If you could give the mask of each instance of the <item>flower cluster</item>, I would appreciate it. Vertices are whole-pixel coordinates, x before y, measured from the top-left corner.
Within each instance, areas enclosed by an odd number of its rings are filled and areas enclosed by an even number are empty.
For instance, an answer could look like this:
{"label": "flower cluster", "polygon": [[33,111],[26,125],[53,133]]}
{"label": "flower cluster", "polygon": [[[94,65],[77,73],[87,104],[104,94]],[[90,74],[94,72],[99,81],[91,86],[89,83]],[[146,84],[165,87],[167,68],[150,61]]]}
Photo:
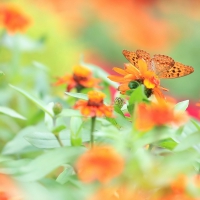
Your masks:
{"label": "flower cluster", "polygon": [[[152,200],[200,200],[200,122],[188,115],[186,110],[189,104],[189,99],[178,103],[171,98],[165,97],[161,92],[168,90],[160,86],[160,79],[165,78],[177,78],[188,75],[194,71],[193,67],[174,61],[171,57],[159,54],[155,54],[152,58],[145,50],[138,50],[134,52],[123,50],[123,54],[130,63],[125,65],[123,69],[115,67],[114,71],[119,75],[110,75],[94,65],[90,65],[83,62],[73,68],[72,72],[58,78],[53,85],[67,87],[62,90],[68,98],[63,98],[49,92],[51,84],[42,64],[34,62],[34,67],[21,67],[21,53],[29,51],[37,51],[45,42],[43,37],[36,42],[17,33],[26,29],[30,21],[21,11],[5,2],[5,5],[0,5],[0,26],[4,29],[0,35],[2,44],[2,55],[7,54],[8,62],[4,57],[0,63],[2,70],[0,74],[1,82],[0,86],[1,96],[0,117],[1,121],[0,126],[2,133],[0,137],[0,200],[33,200],[37,199],[48,200],[54,199],[63,200]],[[135,7],[150,4],[149,0],[138,1],[134,0]],[[117,85],[111,81],[118,82],[118,92],[113,95],[109,87]],[[77,4],[77,1],[52,0],[57,3],[63,1],[66,5]],[[132,0],[126,2],[120,1],[120,5],[132,5]],[[13,85],[13,83],[25,85],[26,90]],[[24,113],[24,117],[13,109],[15,109]],[[35,107],[39,107],[40,111],[36,111]],[[19,122],[27,118],[27,121]],[[116,1],[112,1],[117,5]]]}
{"label": "flower cluster", "polygon": [[[97,181],[101,184],[96,193],[89,195],[88,200],[98,200],[102,199],[109,200],[130,200],[134,199],[141,200],[147,199],[152,200],[166,200],[185,199],[190,200],[185,188],[185,178],[179,178],[165,185],[165,186],[152,192],[150,188],[141,187],[137,182],[130,184],[126,172],[129,168],[131,174],[132,167],[138,169],[132,162],[135,162],[130,152],[134,149],[134,144],[128,145],[127,159],[118,154],[107,142],[99,144],[95,137],[96,132],[95,125],[96,118],[101,117],[107,117],[108,121],[120,129],[122,125],[118,125],[118,115],[121,115],[121,121],[128,119],[126,126],[133,124],[134,130],[132,134],[140,134],[135,138],[139,138],[144,134],[156,127],[162,127],[170,128],[175,125],[178,126],[184,125],[189,119],[187,113],[180,109],[175,108],[175,103],[164,97],[161,90],[168,90],[160,86],[160,80],[154,71],[149,69],[148,63],[142,58],[137,58],[136,67],[131,64],[125,64],[125,69],[113,68],[119,75],[112,75],[108,76],[109,79],[120,84],[118,88],[121,94],[128,96],[130,98],[117,97],[114,105],[106,105],[104,102],[105,94],[99,91],[92,90],[87,93],[87,100],[79,100],[74,104],[73,109],[79,109],[85,120],[91,119],[90,144],[90,149],[78,157],[75,166],[78,178],[83,182],[92,184],[92,182]],[[59,79],[55,85],[68,84],[67,91],[69,91],[73,88],[79,89],[97,86],[98,81],[92,77],[91,71],[81,66],[77,66],[74,70],[72,75],[67,75]],[[126,117],[127,112],[121,109],[126,106],[130,117]],[[152,95],[155,95],[157,101],[148,98]],[[134,139],[130,135],[130,142]],[[155,149],[158,147],[154,144],[150,144],[151,146],[155,145]],[[85,95],[80,97],[86,99]],[[133,93],[137,90],[141,92]],[[142,147],[147,150],[151,149]],[[88,147],[88,143],[84,144]],[[137,95],[141,95],[139,98]]]}

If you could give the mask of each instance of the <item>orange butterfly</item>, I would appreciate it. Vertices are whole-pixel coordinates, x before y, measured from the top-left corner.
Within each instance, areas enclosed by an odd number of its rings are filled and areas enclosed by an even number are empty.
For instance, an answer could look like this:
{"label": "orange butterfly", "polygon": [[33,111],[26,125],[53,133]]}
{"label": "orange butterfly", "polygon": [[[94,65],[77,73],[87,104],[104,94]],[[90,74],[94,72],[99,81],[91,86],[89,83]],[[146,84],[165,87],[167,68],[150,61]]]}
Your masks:
{"label": "orange butterfly", "polygon": [[123,54],[128,61],[136,67],[139,68],[137,67],[138,63],[138,59],[143,59],[147,62],[149,70],[154,71],[159,78],[168,78],[166,79],[172,78],[176,78],[188,75],[194,72],[194,68],[190,66],[187,66],[181,63],[177,62],[174,61],[171,57],[164,55],[154,55],[152,59],[150,56],[150,54],[145,51],[141,50],[137,50],[136,52],[126,51],[128,50],[123,50]]}

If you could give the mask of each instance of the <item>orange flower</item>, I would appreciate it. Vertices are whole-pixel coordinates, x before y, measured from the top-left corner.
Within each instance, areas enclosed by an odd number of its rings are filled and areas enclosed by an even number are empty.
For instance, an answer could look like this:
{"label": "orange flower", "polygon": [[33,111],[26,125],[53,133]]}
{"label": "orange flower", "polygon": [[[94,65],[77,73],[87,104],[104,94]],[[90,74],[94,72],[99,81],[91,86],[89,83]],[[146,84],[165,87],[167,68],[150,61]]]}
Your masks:
{"label": "orange flower", "polygon": [[76,165],[78,171],[78,175],[81,180],[85,182],[91,182],[95,180],[99,180],[99,181],[104,183],[109,181],[113,178],[117,176],[122,172],[124,165],[124,161],[122,157],[111,147],[105,146],[95,146],[82,155],[78,160]]}
{"label": "orange flower", "polygon": [[187,181],[187,177],[184,175],[182,174],[178,176],[171,184],[171,188],[174,193],[184,193],[186,186]]}
{"label": "orange flower", "polygon": [[152,95],[150,94],[154,94],[158,100],[162,99],[164,98],[160,90],[161,89],[166,90],[166,89],[161,87],[159,79],[153,71],[148,70],[147,64],[143,59],[139,59],[137,68],[131,64],[130,63],[126,64],[124,69],[117,68],[113,68],[113,70],[117,72],[120,76],[111,75],[107,77],[112,81],[120,83],[120,85],[118,88],[119,91],[123,94],[127,93],[125,92],[131,89],[130,86],[130,84],[133,80],[145,85],[146,90],[148,90],[147,95],[148,97]]}
{"label": "orange flower", "polygon": [[151,200],[197,200],[197,199],[192,197],[188,195],[186,190],[187,182],[188,181],[186,176],[183,174],[179,174],[179,175],[176,179],[171,182],[170,186],[166,191],[166,187],[165,189],[158,192]]}
{"label": "orange flower", "polygon": [[103,103],[103,99],[105,98],[105,94],[101,92],[97,91],[92,91],[88,92],[88,101],[82,100],[77,101],[74,107],[76,109],[80,109],[82,114],[85,116],[96,117],[94,116],[100,117],[104,116],[108,117],[112,117],[113,106],[108,106]]}
{"label": "orange flower", "polygon": [[16,7],[12,6],[1,6],[0,11],[0,24],[10,33],[14,33],[18,31],[24,31],[30,23],[30,20],[19,10]]}
{"label": "orange flower", "polygon": [[22,194],[16,184],[9,176],[2,174],[0,174],[0,200],[5,200],[14,199],[18,200],[16,199],[22,199]]}
{"label": "orange flower", "polygon": [[58,79],[58,80],[54,85],[54,86],[58,86],[63,84],[67,84],[67,91],[69,92],[71,89],[76,88],[78,92],[82,89],[85,88],[91,88],[96,87],[94,88],[99,88],[98,84],[100,81],[101,80],[92,77],[92,73],[91,72],[88,68],[78,65],[79,66],[75,66],[73,71],[73,75],[66,75]]}
{"label": "orange flower", "polygon": [[154,127],[155,126],[161,126],[171,124],[181,125],[182,124],[188,120],[188,116],[186,112],[182,111],[175,111],[174,109],[174,105],[163,101],[159,103],[153,103],[153,102],[149,104],[141,103],[137,106],[136,111],[136,127],[137,129],[142,131],[146,131]]}

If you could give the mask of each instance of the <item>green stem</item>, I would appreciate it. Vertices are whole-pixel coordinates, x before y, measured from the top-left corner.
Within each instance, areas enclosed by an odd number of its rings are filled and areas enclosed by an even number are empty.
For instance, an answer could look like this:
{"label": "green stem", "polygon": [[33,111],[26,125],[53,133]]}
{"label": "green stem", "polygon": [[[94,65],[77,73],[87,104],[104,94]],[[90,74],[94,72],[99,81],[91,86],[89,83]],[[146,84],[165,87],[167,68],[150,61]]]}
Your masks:
{"label": "green stem", "polygon": [[56,125],[56,117],[55,116],[52,118],[53,122],[53,126],[55,129]]}
{"label": "green stem", "polygon": [[19,35],[17,34],[16,33],[13,37],[14,47],[13,45],[12,54],[12,65],[14,74],[16,77],[16,74],[19,74],[20,58],[21,54],[20,56],[19,41]]}
{"label": "green stem", "polygon": [[[63,147],[64,146],[59,136],[59,133],[56,133],[55,136],[57,140],[61,147]],[[54,116],[52,120],[53,120],[53,126],[56,127],[56,119],[58,119]]]}
{"label": "green stem", "polygon": [[59,143],[62,148],[64,146],[61,140],[60,141],[59,132],[57,136],[57,134],[55,135],[57,140]]}
{"label": "green stem", "polygon": [[90,136],[91,148],[93,148],[94,142],[94,133],[95,123],[96,117],[92,117],[91,120],[91,131]]}

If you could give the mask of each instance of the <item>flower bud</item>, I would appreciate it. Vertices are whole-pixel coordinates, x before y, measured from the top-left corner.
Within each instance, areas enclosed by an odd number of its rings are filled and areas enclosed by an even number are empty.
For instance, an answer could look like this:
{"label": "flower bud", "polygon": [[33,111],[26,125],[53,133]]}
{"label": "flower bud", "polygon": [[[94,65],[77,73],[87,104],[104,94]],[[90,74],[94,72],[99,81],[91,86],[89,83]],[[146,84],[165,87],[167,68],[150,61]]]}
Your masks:
{"label": "flower bud", "polygon": [[53,107],[53,111],[55,115],[57,115],[61,113],[62,111],[62,105],[59,103],[55,103]]}
{"label": "flower bud", "polygon": [[119,106],[121,109],[124,104],[125,103],[124,99],[123,99],[120,97],[116,97],[114,101],[114,105]]}

